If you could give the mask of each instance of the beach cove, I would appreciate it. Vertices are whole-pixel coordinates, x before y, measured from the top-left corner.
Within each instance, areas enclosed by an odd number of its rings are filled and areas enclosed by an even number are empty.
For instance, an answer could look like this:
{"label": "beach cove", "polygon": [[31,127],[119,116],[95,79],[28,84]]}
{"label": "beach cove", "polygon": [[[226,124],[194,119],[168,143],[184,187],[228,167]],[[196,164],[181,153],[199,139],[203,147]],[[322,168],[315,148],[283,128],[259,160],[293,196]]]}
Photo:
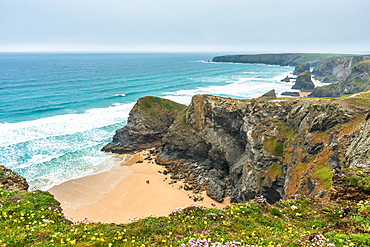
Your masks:
{"label": "beach cove", "polygon": [[[107,223],[128,223],[144,217],[155,216],[166,216],[177,208],[191,205],[195,202],[188,196],[193,193],[179,188],[183,184],[180,182],[170,184],[170,175],[165,175],[162,173],[165,169],[164,167],[156,164],[154,160],[145,159],[149,154],[149,150],[145,150],[123,158],[127,155],[116,155],[112,158],[117,162],[117,166],[108,171],[93,175],[67,181],[59,185],[52,187],[49,191],[60,203],[66,217],[74,222],[89,221]],[[196,204],[208,207],[224,208],[230,201],[226,199],[222,204],[215,201],[207,196],[202,192],[203,201],[197,201]]]}

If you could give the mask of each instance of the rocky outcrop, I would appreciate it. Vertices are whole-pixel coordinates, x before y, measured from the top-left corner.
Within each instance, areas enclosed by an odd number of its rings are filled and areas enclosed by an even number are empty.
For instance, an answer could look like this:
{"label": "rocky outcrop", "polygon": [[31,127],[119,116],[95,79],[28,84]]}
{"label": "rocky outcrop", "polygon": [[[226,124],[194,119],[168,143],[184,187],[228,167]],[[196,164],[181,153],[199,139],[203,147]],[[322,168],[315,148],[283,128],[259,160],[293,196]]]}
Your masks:
{"label": "rocky outcrop", "polygon": [[283,96],[299,97],[300,95],[300,93],[298,92],[284,92],[280,94]]}
{"label": "rocky outcrop", "polygon": [[308,63],[312,65],[310,66],[314,66],[322,60],[329,57],[333,57],[338,56],[333,54],[315,54],[293,53],[282,53],[280,54],[267,54],[245,55],[235,55],[217,56],[212,59],[213,62],[220,62],[243,63],[259,63],[272,65],[291,66],[296,66],[302,63]]}
{"label": "rocky outcrop", "polygon": [[350,73],[337,83],[315,88],[315,90],[311,93],[310,97],[339,97],[348,94],[360,93],[365,91],[370,90],[370,60],[366,60],[356,64],[352,69]]}
{"label": "rocky outcrop", "polygon": [[312,73],[315,77],[315,78],[324,82],[328,82],[329,83],[333,82],[337,82],[351,72],[353,67],[358,63],[362,61],[370,59],[370,55],[360,55],[356,56],[345,56],[332,58],[328,58],[323,60],[314,68]]}
{"label": "rocky outcrop", "polygon": [[187,187],[197,190],[205,190],[209,196],[220,202],[226,196],[230,196],[233,202],[244,202],[262,194],[270,203],[297,194],[303,194],[310,197],[326,197],[331,186],[335,170],[353,165],[361,158],[366,165],[370,165],[369,150],[366,145],[367,127],[370,121],[368,115],[370,108],[366,100],[369,94],[363,94],[355,97],[335,100],[305,99],[271,99],[261,98],[253,100],[238,100],[206,95],[196,95],[187,109],[177,117],[162,140],[162,147],[156,161],[165,166],[175,179],[183,179]]}
{"label": "rocky outcrop", "polygon": [[290,80],[295,79],[293,77],[289,77],[288,75],[283,79],[280,80],[283,82],[290,82]]}
{"label": "rocky outcrop", "polygon": [[19,175],[15,172],[10,169],[9,169],[4,166],[0,165],[0,189],[11,191],[18,190],[24,190],[24,191],[28,190],[29,186],[25,178]]}
{"label": "rocky outcrop", "polygon": [[262,95],[261,97],[267,97],[276,98],[276,94],[275,89],[273,89],[269,91]]}
{"label": "rocky outcrop", "polygon": [[113,140],[102,149],[102,151],[117,153],[126,153],[160,146],[162,138],[167,132],[168,128],[172,123],[179,112],[183,110],[186,106],[166,99],[148,96],[139,99],[130,112],[127,123],[122,129],[118,129],[113,137]]}
{"label": "rocky outcrop", "polygon": [[309,70],[308,70],[297,76],[295,84],[292,87],[292,89],[295,89],[303,91],[313,91],[315,87],[314,83],[313,83],[311,78],[311,74]]}
{"label": "rocky outcrop", "polygon": [[310,70],[310,64],[306,62],[305,63],[301,63],[296,66],[293,72],[293,75],[298,75],[308,70]]}

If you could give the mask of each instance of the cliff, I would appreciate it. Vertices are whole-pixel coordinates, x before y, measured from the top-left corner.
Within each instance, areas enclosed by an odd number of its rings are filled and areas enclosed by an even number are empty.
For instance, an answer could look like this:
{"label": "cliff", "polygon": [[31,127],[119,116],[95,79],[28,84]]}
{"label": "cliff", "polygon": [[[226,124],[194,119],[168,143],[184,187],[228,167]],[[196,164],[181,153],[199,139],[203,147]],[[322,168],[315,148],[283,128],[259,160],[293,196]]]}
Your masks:
{"label": "cliff", "polygon": [[267,54],[245,55],[233,55],[217,56],[212,59],[213,62],[220,62],[243,63],[259,63],[272,65],[291,66],[296,66],[302,63],[308,63],[314,66],[324,59],[330,57],[339,56],[332,54],[314,54],[306,53],[308,54],[302,53],[283,53],[279,54]]}
{"label": "cliff", "polygon": [[26,191],[28,190],[29,186],[25,178],[21,176],[20,176],[15,172],[10,169],[9,169],[4,166],[0,165],[0,189],[11,191],[17,190]]}
{"label": "cliff", "polygon": [[306,62],[304,62],[299,64],[295,67],[295,68],[293,72],[293,75],[298,75],[308,70],[309,72],[310,68],[310,64]]}
{"label": "cliff", "polygon": [[343,78],[352,71],[352,68],[358,63],[362,61],[370,59],[370,55],[360,55],[356,56],[345,56],[341,57],[327,58],[323,60],[314,68],[312,73],[316,79],[321,80],[325,82],[336,82]]}
{"label": "cliff", "polygon": [[360,62],[353,66],[350,73],[348,74],[341,80],[337,83],[334,83],[320,87],[316,87],[310,96],[313,97],[339,97],[346,94],[352,94],[370,90],[370,60],[366,60],[361,62]]}
{"label": "cliff", "polygon": [[336,169],[354,166],[361,163],[369,167],[370,163],[368,144],[370,125],[369,114],[370,109],[369,92],[360,95],[335,100],[327,99],[272,99],[238,100],[206,95],[196,95],[187,109],[177,117],[162,140],[162,147],[157,159],[158,163],[166,166],[175,179],[183,179],[190,189],[206,190],[208,195],[221,202],[225,196],[231,196],[232,202],[245,202],[263,194],[270,203],[297,194],[301,194],[311,197],[327,197]]}
{"label": "cliff", "polygon": [[117,130],[112,141],[102,148],[102,151],[117,153],[127,153],[144,149],[160,146],[163,137],[179,112],[187,106],[165,99],[151,96],[147,96],[139,99],[131,110],[128,118],[127,125],[122,128]]}

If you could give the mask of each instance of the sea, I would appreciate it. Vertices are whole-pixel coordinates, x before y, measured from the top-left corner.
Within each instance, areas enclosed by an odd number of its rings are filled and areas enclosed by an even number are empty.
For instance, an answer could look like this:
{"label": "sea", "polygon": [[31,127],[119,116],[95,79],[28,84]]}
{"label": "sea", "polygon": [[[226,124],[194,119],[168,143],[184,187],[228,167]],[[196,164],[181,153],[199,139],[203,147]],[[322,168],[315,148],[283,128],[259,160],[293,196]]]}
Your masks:
{"label": "sea", "polygon": [[290,67],[255,64],[215,63],[210,61],[215,56],[224,54],[202,53],[48,53],[0,53],[0,164],[12,169],[27,179],[31,190],[38,189],[45,190],[69,180],[106,171],[117,165],[117,159],[124,159],[124,157],[100,151],[112,138],[116,130],[123,127],[126,123],[129,111],[140,97],[147,96],[163,97],[184,104],[189,104],[193,95],[200,94],[210,94],[233,98],[248,99],[258,97],[272,89],[279,94],[285,91],[291,91],[292,83],[279,81],[294,70]]}

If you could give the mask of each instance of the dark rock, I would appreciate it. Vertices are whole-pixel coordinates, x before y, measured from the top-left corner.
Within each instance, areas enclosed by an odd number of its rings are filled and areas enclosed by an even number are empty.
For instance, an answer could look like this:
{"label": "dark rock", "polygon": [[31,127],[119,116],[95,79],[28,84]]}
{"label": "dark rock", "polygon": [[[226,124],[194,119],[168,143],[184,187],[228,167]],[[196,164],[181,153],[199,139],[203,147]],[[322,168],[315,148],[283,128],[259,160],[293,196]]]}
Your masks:
{"label": "dark rock", "polygon": [[315,86],[311,78],[311,74],[309,70],[308,70],[297,76],[295,84],[292,87],[292,89],[297,89],[303,91],[310,91],[314,90]]}
{"label": "dark rock", "polygon": [[127,123],[122,129],[118,129],[113,137],[113,140],[104,147],[103,147],[102,151],[117,153],[129,153],[131,152],[160,146],[162,137],[167,133],[169,127],[172,123],[179,112],[183,110],[186,106],[169,100],[155,97],[148,96],[139,99],[130,112]]}
{"label": "dark rock", "polygon": [[281,94],[281,95],[286,96],[299,97],[300,96],[299,92],[284,92],[282,93]]}
{"label": "dark rock", "polygon": [[276,98],[276,94],[275,89],[273,89],[269,91],[262,95],[261,97],[265,97]]}
{"label": "dark rock", "polygon": [[210,179],[206,188],[206,192],[208,196],[212,198],[218,202],[223,202],[225,194],[225,189],[226,185],[224,181],[219,179]]}
{"label": "dark rock", "polygon": [[289,77],[288,75],[283,79],[280,81],[285,82],[290,82],[290,80],[295,79],[293,77]]}
{"label": "dark rock", "polygon": [[293,72],[293,75],[299,75],[304,72],[308,70],[310,70],[310,64],[306,62],[302,63],[301,63],[296,66]]}

